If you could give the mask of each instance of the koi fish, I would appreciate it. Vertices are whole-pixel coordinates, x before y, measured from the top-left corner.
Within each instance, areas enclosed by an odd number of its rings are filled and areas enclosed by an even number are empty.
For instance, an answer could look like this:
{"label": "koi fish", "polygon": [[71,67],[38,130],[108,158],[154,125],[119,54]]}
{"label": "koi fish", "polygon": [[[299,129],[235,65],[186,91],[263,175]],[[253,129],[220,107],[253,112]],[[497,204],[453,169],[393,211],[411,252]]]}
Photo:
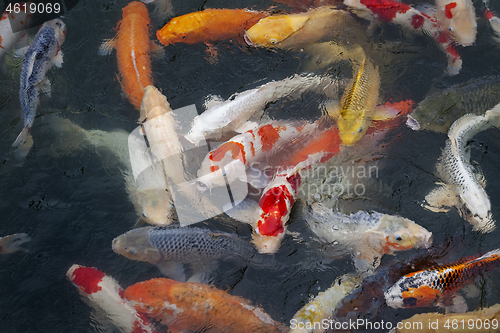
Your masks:
{"label": "koi fish", "polygon": [[[185,277],[182,271],[182,263],[192,264],[195,276],[204,274],[203,269],[209,264],[219,260],[229,261],[241,264],[248,264],[256,266],[263,266],[261,258],[249,243],[232,234],[220,232],[212,232],[206,229],[196,228],[183,228],[168,226],[170,227],[148,227],[131,230],[115,238],[112,243],[113,251],[132,260],[142,261],[157,265],[164,274],[172,278],[185,281]],[[167,263],[169,265],[161,265]]]}
{"label": "koi fish", "polygon": [[432,242],[432,233],[410,220],[402,217],[372,212],[360,211],[354,214],[346,215],[339,212],[335,213],[320,203],[314,203],[305,212],[304,216],[309,225],[310,229],[316,236],[318,241],[324,244],[332,244],[326,251],[327,256],[339,258],[348,253],[353,257],[356,268],[360,271],[373,270],[379,266],[381,258],[384,254],[393,254],[397,251],[402,251],[414,248],[429,248]]}
{"label": "koi fish", "polygon": [[172,19],[162,28],[156,33],[158,39],[164,46],[177,43],[184,43],[191,44],[235,38],[242,35],[244,30],[252,26],[260,19],[268,14],[264,12],[260,12],[243,9],[207,9],[202,11],[186,14]]}
{"label": "koi fish", "polygon": [[100,316],[105,320],[110,321],[121,333],[158,333],[149,321],[147,317],[139,313],[122,297],[123,293],[123,289],[115,280],[96,268],[86,267],[75,264],[67,271],[66,275],[71,282],[76,286],[81,297],[96,312],[95,316]]}
{"label": "koi fish", "polygon": [[498,41],[500,41],[500,18],[493,13],[489,8],[489,0],[483,0],[483,2],[486,8],[484,15],[489,22],[491,27],[495,33],[497,37],[493,37]]}
{"label": "koi fish", "polygon": [[302,76],[297,75],[280,81],[273,81],[254,89],[239,93],[231,97],[226,101],[209,108],[200,115],[193,119],[190,131],[184,137],[196,145],[199,145],[200,141],[207,139],[218,140],[225,134],[231,131],[245,132],[250,118],[262,115],[262,111],[268,103],[292,94],[294,96],[302,94],[306,90],[313,89],[319,87],[321,83],[329,84],[328,80],[322,78],[318,76]]}
{"label": "koi fish", "polygon": [[356,10],[356,14],[374,23],[377,20],[385,22],[390,22],[400,25],[408,30],[431,36],[438,44],[441,49],[446,53],[448,60],[448,64],[447,71],[449,75],[454,75],[458,74],[462,66],[462,61],[455,47],[449,30],[442,28],[434,14],[427,14],[418,10],[407,4],[396,0],[345,0],[344,4]]}
{"label": "koi fish", "polygon": [[439,161],[436,167],[438,175],[444,182],[426,196],[424,207],[436,212],[448,211],[452,206],[456,206],[463,218],[470,222],[475,227],[472,229],[484,232],[489,232],[495,229],[495,224],[492,218],[490,200],[484,189],[484,179],[479,179],[480,175],[476,174],[470,162],[470,151],[467,146],[469,141],[478,133],[494,126],[500,127],[500,104],[486,112],[484,116],[479,116],[468,114],[454,122],[448,134],[448,139]]}
{"label": "koi fish", "polygon": [[340,111],[333,108],[328,108],[328,114],[333,118],[337,118],[337,125],[339,129],[339,134],[344,145],[353,145],[363,137],[371,122],[371,120],[376,118],[375,109],[378,100],[380,84],[380,77],[378,73],[378,68],[374,68],[370,61],[365,58],[361,64],[356,75],[346,89],[340,101]]}
{"label": "koi fish", "polygon": [[246,300],[240,297],[231,295],[212,286],[196,283],[183,283],[163,278],[157,278],[135,284],[127,288],[123,294],[125,299],[134,306],[137,311],[155,319],[165,325],[173,332],[189,331],[224,332],[281,332],[280,325],[261,309],[253,306]]}
{"label": "koi fish", "polygon": [[316,123],[273,121],[259,126],[254,130],[250,130],[234,137],[209,153],[204,159],[198,172],[198,177],[196,184],[199,190],[204,191],[212,188],[216,186],[225,186],[226,178],[228,182],[232,182],[238,179],[245,181],[247,180],[247,172],[253,163],[264,161],[269,156],[273,156],[283,152],[280,147],[288,142],[296,142],[298,147],[312,138],[314,134],[319,132],[324,125],[320,123]]}
{"label": "koi fish", "polygon": [[144,89],[148,86],[153,85],[151,75],[150,54],[159,48],[159,46],[150,41],[150,20],[148,10],[143,2],[133,1],[123,8],[122,20],[118,23],[117,28],[118,32],[115,38],[105,42],[101,45],[100,54],[105,55],[110,54],[114,48],[117,52],[117,61],[121,79],[120,80],[122,90],[126,95],[131,104],[139,111],[143,97]]}
{"label": "koi fish", "polygon": [[[27,34],[23,31],[17,32],[13,32],[12,27],[11,21],[15,22],[21,25],[21,26],[26,24],[32,19],[32,15],[28,14],[23,11],[18,12],[20,13],[10,13],[4,12],[0,19],[0,59],[1,61],[4,57],[18,42],[21,43],[21,38],[23,44],[26,43]],[[20,9],[25,9],[24,3],[20,3]],[[27,3],[26,6],[30,6]]]}
{"label": "koi fish", "polygon": [[45,76],[46,72],[54,65],[61,68],[63,62],[62,57],[61,46],[65,39],[66,31],[66,25],[59,19],[44,22],[27,51],[23,63],[20,81],[20,93],[21,115],[24,121],[24,128],[19,135],[13,144],[13,148],[22,145],[29,150],[33,143],[31,136],[29,132],[33,124],[36,112],[39,102],[39,90],[43,91],[50,95],[50,83]]}
{"label": "koi fish", "polygon": [[422,101],[419,104],[408,117],[407,125],[414,130],[429,130],[443,133],[447,133],[454,121],[468,113],[472,113],[478,115],[483,115],[488,110],[492,108],[500,102],[500,97],[496,92],[500,87],[500,79],[496,77],[483,77],[483,78],[471,80],[461,84],[453,86],[442,91],[433,94],[427,97]]}
{"label": "koi fish", "polygon": [[357,275],[352,273],[349,273],[337,278],[330,288],[325,291],[320,293],[299,310],[290,321],[290,333],[319,333],[325,331],[321,328],[316,328],[317,324],[329,319],[335,311],[338,306],[345,297],[359,286],[363,278],[361,275]]}
{"label": "koi fish", "polygon": [[[493,306],[474,311],[463,313],[425,313],[413,315],[412,317],[401,321],[400,328],[396,328],[390,331],[390,333],[435,333],[448,332],[463,333],[473,331],[479,333],[485,333],[492,332],[491,329],[496,330],[498,329],[498,320],[500,316],[500,304],[495,304]],[[480,328],[473,325],[477,320],[486,323],[490,323],[490,327],[486,328],[484,326]],[[456,328],[446,324],[449,323],[460,323]],[[428,325],[420,325],[417,323],[429,323]],[[433,323],[432,328],[430,324],[430,323]],[[450,328],[454,329],[451,332]],[[461,323],[467,323],[464,325]]]}
{"label": "koi fish", "polygon": [[440,266],[407,274],[401,278],[385,292],[385,298],[387,305],[396,308],[408,308],[438,306],[444,305],[448,298],[452,297],[453,293],[465,285],[471,283],[475,277],[481,270],[498,266],[500,262],[500,249],[496,249],[470,261],[454,263]]}
{"label": "koi fish", "polygon": [[463,46],[470,46],[475,42],[477,31],[477,27],[475,11],[473,4],[471,0],[436,0],[436,16],[439,23],[449,30],[454,41]]}
{"label": "koi fish", "polygon": [[276,47],[284,49],[294,47],[298,47],[316,42],[326,38],[347,39],[350,37],[358,37],[361,31],[359,24],[345,11],[325,6],[312,9],[304,13],[279,15],[270,16],[262,19],[245,32],[245,40],[249,45],[257,47]]}
{"label": "koi fish", "polygon": [[19,234],[7,235],[9,236],[0,237],[0,254],[8,254],[13,253],[19,251],[23,251],[27,252],[27,250],[21,247],[20,246],[20,245],[29,241],[30,241],[30,237],[27,234],[23,233],[17,233]]}

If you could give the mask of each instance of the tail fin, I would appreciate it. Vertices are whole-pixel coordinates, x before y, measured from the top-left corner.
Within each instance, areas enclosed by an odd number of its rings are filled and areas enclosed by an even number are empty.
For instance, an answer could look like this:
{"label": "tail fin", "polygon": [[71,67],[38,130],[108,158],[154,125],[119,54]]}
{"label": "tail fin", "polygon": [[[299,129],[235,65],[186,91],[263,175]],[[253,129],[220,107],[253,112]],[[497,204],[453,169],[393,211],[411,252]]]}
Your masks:
{"label": "tail fin", "polygon": [[29,131],[31,127],[25,127],[18,136],[12,146],[13,147],[17,147],[17,152],[18,158],[23,158],[27,156],[30,150],[33,145],[33,139]]}
{"label": "tail fin", "polygon": [[15,234],[3,237],[0,237],[0,254],[6,254],[15,252],[20,251],[28,252],[29,251],[23,248],[20,245],[29,241],[30,241],[30,237],[27,234],[23,233],[17,233],[19,234]]}

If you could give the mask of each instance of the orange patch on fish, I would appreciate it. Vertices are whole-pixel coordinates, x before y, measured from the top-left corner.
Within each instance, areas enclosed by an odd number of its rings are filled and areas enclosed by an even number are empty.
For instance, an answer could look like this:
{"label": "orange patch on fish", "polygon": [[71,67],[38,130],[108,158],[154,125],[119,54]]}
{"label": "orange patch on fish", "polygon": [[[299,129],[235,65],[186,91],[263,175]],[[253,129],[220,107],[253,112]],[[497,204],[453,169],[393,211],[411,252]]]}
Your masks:
{"label": "orange patch on fish", "polygon": [[220,146],[214,151],[209,154],[209,159],[214,162],[219,162],[225,157],[227,152],[231,152],[231,156],[233,160],[239,159],[244,165],[246,160],[245,155],[244,147],[241,143],[229,141],[225,143]]}
{"label": "orange patch on fish", "polygon": [[442,292],[427,285],[424,285],[417,288],[409,288],[409,290],[402,293],[402,296],[405,303],[406,307],[422,307],[433,306],[436,302],[442,298],[443,294]]}
{"label": "orange patch on fish", "polygon": [[258,133],[258,134],[261,138],[262,150],[265,151],[270,151],[274,146],[280,137],[280,132],[286,130],[286,126],[279,126],[275,127],[271,124],[268,124],[263,126],[259,128]]}
{"label": "orange patch on fish", "polygon": [[98,285],[102,280],[105,274],[99,270],[95,268],[87,267],[78,267],[73,273],[71,279],[75,285],[76,285],[83,291],[88,294],[92,294],[101,290],[102,288]]}
{"label": "orange patch on fish", "polygon": [[448,19],[449,19],[453,18],[453,13],[450,11],[457,6],[457,3],[455,2],[451,2],[445,6],[445,14]]}
{"label": "orange patch on fish", "polygon": [[174,18],[161,29],[157,31],[157,38],[162,44],[166,46],[170,44],[181,43],[179,42],[190,44],[234,38],[242,35],[244,31],[256,23],[262,18],[269,14],[262,12],[250,11],[243,9],[206,9],[206,10],[187,14]]}

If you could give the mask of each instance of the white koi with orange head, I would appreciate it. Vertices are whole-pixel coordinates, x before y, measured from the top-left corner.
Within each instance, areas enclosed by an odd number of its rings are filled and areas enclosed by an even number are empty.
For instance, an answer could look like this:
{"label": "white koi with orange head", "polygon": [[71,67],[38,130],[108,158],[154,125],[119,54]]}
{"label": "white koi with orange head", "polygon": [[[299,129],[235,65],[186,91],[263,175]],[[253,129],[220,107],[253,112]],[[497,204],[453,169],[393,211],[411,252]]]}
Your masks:
{"label": "white koi with orange head", "polygon": [[448,28],[454,41],[463,46],[467,46],[471,45],[475,42],[477,31],[477,26],[475,10],[471,0],[436,0],[438,22]]}

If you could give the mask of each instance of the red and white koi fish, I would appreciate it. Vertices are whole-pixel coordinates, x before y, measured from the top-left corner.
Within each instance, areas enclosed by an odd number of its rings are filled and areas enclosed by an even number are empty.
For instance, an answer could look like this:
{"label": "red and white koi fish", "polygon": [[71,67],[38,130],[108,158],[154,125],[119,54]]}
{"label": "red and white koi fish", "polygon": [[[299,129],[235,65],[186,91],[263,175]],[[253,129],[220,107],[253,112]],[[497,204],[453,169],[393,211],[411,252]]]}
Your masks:
{"label": "red and white koi fish", "polygon": [[449,30],[443,28],[434,14],[427,14],[414,8],[409,5],[396,0],[344,0],[344,3],[352,8],[360,10],[363,14],[359,15],[370,21],[378,20],[398,24],[411,31],[422,33],[430,36],[437,41],[441,49],[446,53],[448,60],[448,74],[455,75],[459,73],[462,65],[462,61],[456,50]]}
{"label": "red and white koi fish", "polygon": [[471,283],[476,275],[484,269],[500,265],[500,249],[496,249],[470,261],[448,264],[407,274],[401,278],[391,287],[385,293],[385,298],[388,305],[394,308],[408,308],[438,306],[444,306],[448,305],[447,303],[453,302],[454,292],[467,284]]}
{"label": "red and white koi fish", "polygon": [[454,41],[463,46],[470,46],[475,42],[477,31],[477,26],[475,10],[471,0],[436,0],[436,16],[439,23],[444,26],[444,28],[449,30]]}
{"label": "red and white koi fish", "polygon": [[96,268],[82,266],[75,264],[70,268],[66,274],[70,281],[74,283],[83,299],[87,303],[95,310],[97,314],[104,314],[107,319],[122,333],[158,333],[151,325],[147,317],[139,313],[122,297],[123,293],[123,289],[115,280]]}
{"label": "red and white koi fish", "polygon": [[[11,22],[12,21],[18,22],[21,26],[25,24],[32,19],[32,15],[21,11],[18,13],[10,13],[4,12],[0,19],[0,60],[19,42],[22,37],[22,43],[26,43],[27,35],[25,31],[13,32]],[[20,9],[25,9],[24,3],[20,3]]]}
{"label": "red and white koi fish", "polygon": [[[245,171],[251,167],[253,163],[264,162],[267,157],[276,155],[281,151],[280,146],[289,142],[295,142],[299,146],[324,126],[319,122],[312,123],[275,121],[269,123],[264,124],[253,130],[250,130],[234,137],[209,153],[205,158],[198,172],[197,186],[199,190],[205,190],[210,189],[216,186],[225,186],[226,183],[224,178],[226,176],[228,183],[238,179],[246,182],[246,175]],[[260,165],[261,169],[267,165]]]}
{"label": "red and white koi fish", "polygon": [[489,22],[493,30],[497,36],[497,38],[496,38],[500,43],[500,18],[493,13],[489,8],[489,0],[483,0],[484,3],[486,8],[484,15]]}

